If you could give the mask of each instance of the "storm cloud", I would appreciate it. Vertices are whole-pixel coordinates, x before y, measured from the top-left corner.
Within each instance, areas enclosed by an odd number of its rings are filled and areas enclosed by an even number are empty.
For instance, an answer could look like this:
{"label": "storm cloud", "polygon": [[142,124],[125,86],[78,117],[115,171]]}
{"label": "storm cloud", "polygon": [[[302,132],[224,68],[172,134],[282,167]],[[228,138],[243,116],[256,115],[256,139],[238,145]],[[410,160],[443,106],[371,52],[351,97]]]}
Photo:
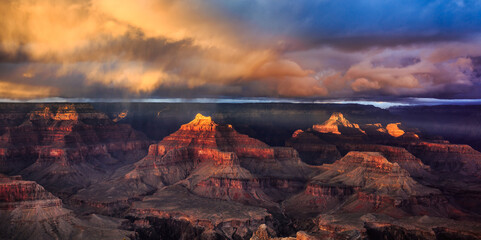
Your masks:
{"label": "storm cloud", "polygon": [[77,97],[127,98],[150,97],[217,97],[221,96],[244,97],[375,98],[407,97],[480,98],[481,4],[477,1],[341,1],[319,0],[314,1],[260,0],[251,1],[189,0],[172,1],[160,0],[129,1],[125,0],[39,0],[10,0],[1,2],[0,41],[0,85],[10,90],[0,91],[0,98]]}

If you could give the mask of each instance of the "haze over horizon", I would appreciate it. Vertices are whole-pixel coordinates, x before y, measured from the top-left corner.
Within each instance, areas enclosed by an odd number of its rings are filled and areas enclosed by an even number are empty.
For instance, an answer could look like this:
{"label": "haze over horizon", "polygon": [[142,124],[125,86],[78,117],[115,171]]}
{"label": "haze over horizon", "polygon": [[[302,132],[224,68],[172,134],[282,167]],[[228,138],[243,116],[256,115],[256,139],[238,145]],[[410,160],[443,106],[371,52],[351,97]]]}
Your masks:
{"label": "haze over horizon", "polygon": [[408,1],[289,1],[285,0],[227,1],[212,0],[202,1],[182,0],[173,2],[161,0],[126,1],[101,0],[97,1],[81,0],[10,0],[0,2],[2,16],[0,38],[0,98],[25,100],[47,98],[172,98],[247,98],[260,97],[286,99],[338,99],[361,98],[375,100],[395,99],[403,103],[412,98],[463,99],[479,99],[481,95],[481,2],[468,0]]}

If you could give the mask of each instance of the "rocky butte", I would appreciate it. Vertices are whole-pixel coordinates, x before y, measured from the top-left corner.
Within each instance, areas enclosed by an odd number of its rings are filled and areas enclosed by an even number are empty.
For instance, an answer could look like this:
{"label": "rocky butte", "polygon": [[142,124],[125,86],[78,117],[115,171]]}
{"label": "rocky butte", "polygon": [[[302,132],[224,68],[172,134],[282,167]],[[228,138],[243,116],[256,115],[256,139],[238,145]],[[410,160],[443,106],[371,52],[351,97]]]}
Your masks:
{"label": "rocky butte", "polygon": [[351,134],[355,134],[356,133],[361,134],[365,134],[365,131],[360,128],[358,124],[353,124],[346,119],[342,113],[333,113],[329,119],[327,120],[322,124],[317,125],[313,125],[312,129],[315,131],[322,133],[328,133],[337,134],[339,135],[343,133],[348,132]]}
{"label": "rocky butte", "polygon": [[[98,207],[105,208],[112,206],[111,212],[123,208],[130,208],[129,215],[137,219],[148,219],[150,228],[156,228],[156,222],[168,222],[174,226],[186,225],[206,236],[220,236],[224,238],[247,237],[262,223],[272,224],[275,220],[268,211],[281,213],[280,202],[302,190],[315,168],[303,163],[294,149],[279,147],[273,148],[262,142],[239,133],[230,125],[221,125],[216,123],[209,117],[197,114],[191,122],[181,126],[179,130],[166,137],[158,143],[151,145],[147,156],[134,164],[117,170],[111,179],[78,192],[74,199],[88,207],[94,208]],[[105,195],[97,195],[101,191]]]}

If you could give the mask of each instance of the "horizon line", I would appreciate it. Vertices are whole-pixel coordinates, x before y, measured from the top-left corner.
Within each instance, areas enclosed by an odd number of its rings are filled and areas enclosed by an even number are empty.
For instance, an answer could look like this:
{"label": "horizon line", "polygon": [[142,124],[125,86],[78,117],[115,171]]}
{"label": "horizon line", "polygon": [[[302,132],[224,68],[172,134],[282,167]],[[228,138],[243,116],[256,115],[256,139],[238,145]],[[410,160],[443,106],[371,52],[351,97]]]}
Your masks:
{"label": "horizon line", "polygon": [[349,104],[370,105],[385,109],[392,107],[403,106],[417,106],[454,105],[474,105],[481,104],[481,99],[448,99],[426,98],[408,98],[396,100],[392,100],[344,99],[327,99],[323,100],[315,99],[276,98],[261,97],[253,98],[126,98],[74,98],[52,97],[51,98],[25,99],[16,99],[0,98],[0,103],[189,103],[212,104],[265,104],[274,103],[297,104]]}

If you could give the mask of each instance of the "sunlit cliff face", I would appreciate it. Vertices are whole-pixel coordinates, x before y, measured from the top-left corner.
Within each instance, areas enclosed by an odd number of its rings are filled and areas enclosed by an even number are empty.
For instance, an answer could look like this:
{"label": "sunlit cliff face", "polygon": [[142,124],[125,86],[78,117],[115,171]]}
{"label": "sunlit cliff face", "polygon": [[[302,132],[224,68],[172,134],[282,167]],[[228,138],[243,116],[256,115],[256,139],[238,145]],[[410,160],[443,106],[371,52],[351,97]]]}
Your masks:
{"label": "sunlit cliff face", "polygon": [[[118,0],[59,0],[12,0],[1,2],[0,41],[0,85],[8,86],[11,91],[0,91],[0,98],[34,98],[52,96],[75,97],[120,97],[260,96],[275,97],[339,97],[362,96],[449,96],[464,93],[472,97],[479,93],[479,65],[477,56],[481,56],[480,39],[475,29],[479,21],[475,19],[467,23],[458,16],[471,16],[464,12],[481,6],[465,4],[452,6],[442,1],[437,6],[411,6],[424,9],[426,17],[407,21],[410,16],[401,8],[398,13],[390,13],[395,17],[403,16],[399,24],[392,23],[392,19],[369,19],[362,21],[351,19],[338,4],[327,1],[314,2],[266,1],[254,1],[250,4],[212,0],[206,1],[183,0],[179,1],[149,0],[136,1]],[[462,22],[467,29],[461,32],[451,31],[449,36],[437,37],[444,28],[431,23],[440,7],[444,9],[444,16],[454,30]],[[362,16],[377,8],[393,9],[385,4],[360,6],[354,4],[352,11]],[[419,39],[408,37],[421,30],[425,33]],[[420,24],[431,31],[409,28]],[[365,32],[365,25],[372,26],[374,32]]]}

